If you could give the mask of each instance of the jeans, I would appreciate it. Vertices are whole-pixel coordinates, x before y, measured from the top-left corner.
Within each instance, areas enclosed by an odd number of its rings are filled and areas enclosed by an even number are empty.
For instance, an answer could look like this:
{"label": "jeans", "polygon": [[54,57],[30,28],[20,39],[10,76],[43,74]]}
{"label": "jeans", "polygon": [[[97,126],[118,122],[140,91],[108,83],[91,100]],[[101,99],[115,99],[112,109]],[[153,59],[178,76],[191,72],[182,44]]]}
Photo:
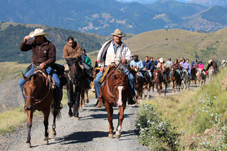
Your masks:
{"label": "jeans", "polygon": [[[132,95],[135,96],[135,86],[134,77],[126,67],[122,66],[122,67],[124,71],[128,77],[129,82],[131,90]],[[102,72],[99,72],[96,77],[95,80],[94,85],[96,98],[100,97],[99,96],[101,85],[100,80],[104,74],[106,72],[100,73]],[[107,68],[106,66],[105,69]]]}
{"label": "jeans", "polygon": [[[51,76],[54,80],[56,84],[56,88],[57,92],[56,91],[58,98],[59,102],[61,99],[61,86],[60,79],[59,79],[57,74],[55,72],[51,67],[48,67],[46,70],[46,73],[47,71],[48,75],[52,75]],[[20,81],[20,87],[22,91],[22,94],[25,102],[25,98],[23,92],[23,88],[22,88],[26,81],[23,79]],[[27,77],[33,74],[34,72],[33,68],[32,68],[24,75]]]}
{"label": "jeans", "polygon": [[187,70],[189,74],[190,77],[191,75],[191,71],[189,70]]}

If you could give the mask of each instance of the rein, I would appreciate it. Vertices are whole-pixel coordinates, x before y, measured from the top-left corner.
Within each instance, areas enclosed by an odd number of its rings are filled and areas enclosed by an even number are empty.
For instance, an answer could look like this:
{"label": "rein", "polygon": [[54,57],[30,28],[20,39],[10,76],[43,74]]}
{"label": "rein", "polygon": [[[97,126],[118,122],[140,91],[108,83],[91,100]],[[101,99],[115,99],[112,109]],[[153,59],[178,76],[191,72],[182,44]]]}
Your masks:
{"label": "rein", "polygon": [[[35,98],[34,96],[26,96],[24,90],[23,93],[25,98],[35,99],[34,100],[35,102],[35,103],[32,107],[35,105],[36,105],[42,102],[48,95],[50,91],[51,87],[51,81],[50,83],[51,79],[50,80],[51,77],[50,76],[46,76],[46,75],[43,71],[39,70],[38,69],[35,73],[34,71],[34,74],[29,77],[33,76],[35,74],[38,74],[39,73],[43,75],[48,81],[48,87],[45,87],[44,92],[43,90],[43,94],[48,88],[48,92],[44,95],[46,96],[42,95],[40,96],[42,97],[39,97],[43,99],[36,99]],[[27,78],[26,82],[29,81]]]}

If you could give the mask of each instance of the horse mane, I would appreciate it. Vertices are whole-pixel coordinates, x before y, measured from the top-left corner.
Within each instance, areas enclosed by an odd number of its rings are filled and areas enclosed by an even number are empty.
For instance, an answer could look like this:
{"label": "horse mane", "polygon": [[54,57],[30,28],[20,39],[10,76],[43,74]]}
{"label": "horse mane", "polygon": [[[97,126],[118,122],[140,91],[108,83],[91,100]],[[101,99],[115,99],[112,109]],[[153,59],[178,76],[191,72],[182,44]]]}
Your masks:
{"label": "horse mane", "polygon": [[69,58],[68,60],[67,58],[67,63],[70,67],[74,64],[80,60],[77,58]]}

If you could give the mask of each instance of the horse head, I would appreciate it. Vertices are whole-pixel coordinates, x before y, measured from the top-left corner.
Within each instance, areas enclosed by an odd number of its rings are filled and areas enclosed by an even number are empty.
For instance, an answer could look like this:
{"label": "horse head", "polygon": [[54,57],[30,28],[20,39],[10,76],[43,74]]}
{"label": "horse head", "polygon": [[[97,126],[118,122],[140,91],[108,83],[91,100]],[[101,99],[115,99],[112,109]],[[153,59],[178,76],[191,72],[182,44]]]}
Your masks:
{"label": "horse head", "polygon": [[155,69],[153,73],[154,77],[154,82],[160,82],[161,80],[161,71],[158,69],[156,69],[156,71]]}
{"label": "horse head", "polygon": [[72,83],[73,84],[77,84],[79,85],[80,78],[82,77],[82,69],[79,64],[81,64],[81,63],[78,58],[71,58],[67,60],[67,64],[69,65],[69,71],[68,76],[70,80]]}

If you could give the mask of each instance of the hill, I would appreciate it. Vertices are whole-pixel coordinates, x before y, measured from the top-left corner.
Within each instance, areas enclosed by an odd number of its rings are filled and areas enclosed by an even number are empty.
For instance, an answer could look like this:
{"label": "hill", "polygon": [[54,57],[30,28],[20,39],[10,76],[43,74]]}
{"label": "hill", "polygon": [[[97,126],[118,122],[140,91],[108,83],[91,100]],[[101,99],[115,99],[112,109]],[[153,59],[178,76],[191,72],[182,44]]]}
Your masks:
{"label": "hill", "polygon": [[146,6],[152,10],[154,11],[161,12],[170,12],[180,17],[187,17],[198,13],[208,8],[205,6],[200,5],[192,3],[185,3],[169,0],[160,0],[153,3],[144,5]]}
{"label": "hill", "polygon": [[17,61],[21,63],[26,62],[30,62],[31,60],[31,51],[29,52],[21,52],[19,49],[19,45],[25,36],[27,35],[36,28],[43,28],[50,36],[46,38],[48,39],[55,44],[57,53],[57,59],[63,59],[62,54],[63,48],[66,43],[68,36],[72,36],[80,43],[82,48],[86,49],[88,53],[89,52],[94,51],[100,49],[101,45],[101,43],[107,38],[99,35],[91,34],[87,34],[76,31],[69,30],[67,29],[57,28],[48,26],[36,25],[26,24],[28,25],[22,24],[4,23],[0,23],[0,51],[1,55],[0,58],[0,62],[7,61]]}
{"label": "hill", "polygon": [[138,54],[142,61],[146,55],[151,56],[155,58],[160,57],[164,57],[166,60],[169,56],[173,59],[183,57],[188,58],[192,61],[195,57],[202,61],[206,64],[209,59],[213,58],[220,63],[222,59],[226,59],[227,57],[225,52],[227,47],[227,38],[226,36],[227,32],[227,28],[220,30],[216,32],[209,33],[191,32],[185,30],[177,29],[161,30],[151,31],[136,35],[131,38],[124,41],[129,47],[133,54]]}
{"label": "hill", "polygon": [[194,3],[206,6],[210,7],[211,6],[217,6],[226,5],[227,3],[227,1],[225,0],[193,0],[189,2]]}

